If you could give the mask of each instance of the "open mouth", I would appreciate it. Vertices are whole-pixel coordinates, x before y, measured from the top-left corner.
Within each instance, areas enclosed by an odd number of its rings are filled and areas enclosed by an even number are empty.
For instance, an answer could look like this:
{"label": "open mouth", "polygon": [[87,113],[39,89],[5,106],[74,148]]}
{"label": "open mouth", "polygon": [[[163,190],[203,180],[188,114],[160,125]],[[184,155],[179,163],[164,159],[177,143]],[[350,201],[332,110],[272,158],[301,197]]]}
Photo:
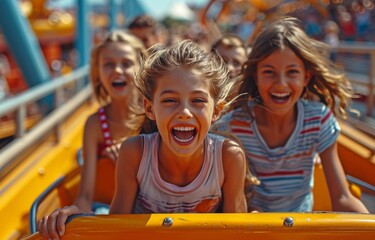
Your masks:
{"label": "open mouth", "polygon": [[278,103],[282,103],[287,101],[290,98],[291,94],[292,93],[270,93],[270,95],[273,101]]}
{"label": "open mouth", "polygon": [[127,85],[127,82],[125,81],[120,80],[116,80],[114,81],[113,81],[111,85],[114,87],[123,87]]}
{"label": "open mouth", "polygon": [[195,127],[173,127],[172,132],[173,137],[177,142],[186,144],[187,143],[191,142],[195,137],[197,133],[197,131]]}

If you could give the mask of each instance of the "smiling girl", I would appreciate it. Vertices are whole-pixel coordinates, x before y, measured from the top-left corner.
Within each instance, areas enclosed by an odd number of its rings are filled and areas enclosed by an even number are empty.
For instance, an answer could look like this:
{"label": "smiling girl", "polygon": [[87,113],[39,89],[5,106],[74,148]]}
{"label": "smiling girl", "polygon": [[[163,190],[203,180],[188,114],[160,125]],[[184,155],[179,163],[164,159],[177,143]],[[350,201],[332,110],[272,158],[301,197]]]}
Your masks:
{"label": "smiling girl", "polygon": [[[90,79],[93,87],[95,96],[101,106],[98,111],[89,117],[85,124],[83,140],[83,155],[84,163],[81,170],[81,178],[79,191],[75,203],[79,208],[85,211],[90,211],[92,207],[95,186],[96,172],[98,160],[103,158],[112,159],[113,168],[118,156],[118,146],[127,137],[139,134],[141,122],[137,122],[133,119],[143,111],[139,95],[133,82],[135,71],[140,67],[140,59],[146,55],[146,51],[142,43],[135,37],[122,31],[113,31],[100,43],[92,49],[91,58]],[[107,196],[107,205],[111,202],[112,196]]]}
{"label": "smiling girl", "polygon": [[224,62],[206,52],[190,41],[183,41],[170,47],[155,52],[143,65],[136,79],[136,85],[144,97],[144,106],[147,117],[155,122],[159,131],[153,134],[137,136],[130,139],[123,144],[120,151],[120,159],[117,166],[117,190],[111,206],[111,213],[198,212],[246,212],[246,203],[244,195],[244,190],[246,162],[242,149],[234,142],[219,136],[208,134],[211,123],[219,117],[227,95],[233,85],[229,83],[228,72]]}
{"label": "smiling girl", "polygon": [[340,129],[334,115],[340,113],[345,115],[345,109],[352,94],[349,82],[336,66],[331,63],[323,53],[324,44],[310,38],[299,28],[297,19],[292,18],[286,18],[275,22],[261,32],[253,44],[252,49],[244,69],[244,77],[240,92],[243,98],[242,107],[231,112],[224,116],[212,127],[212,131],[226,131],[235,134],[241,141],[245,148],[248,162],[251,169],[261,183],[254,187],[254,192],[248,203],[249,210],[256,210],[269,212],[312,211],[313,203],[312,189],[313,185],[314,158],[319,155],[321,159],[331,198],[333,210],[340,211],[368,212],[362,202],[353,196],[348,189],[345,175],[338,156],[336,142]]}
{"label": "smiling girl", "polygon": [[[208,133],[211,123],[219,117],[227,96],[232,85],[229,81],[227,68],[224,62],[212,54],[206,52],[193,42],[186,40],[165,48],[156,45],[157,49],[142,65],[135,80],[135,84],[144,97],[144,107],[147,117],[155,122],[159,131],[151,134],[143,134],[129,138],[121,146],[116,167],[116,190],[110,209],[110,213],[124,214],[129,213],[158,213],[187,212],[191,213],[226,212],[247,212],[244,190],[246,171],[246,160],[243,150],[233,141],[220,136]],[[85,212],[73,205],[62,209],[57,209],[51,214],[38,221],[38,228],[43,237],[60,238],[65,232],[65,221],[69,215]]]}

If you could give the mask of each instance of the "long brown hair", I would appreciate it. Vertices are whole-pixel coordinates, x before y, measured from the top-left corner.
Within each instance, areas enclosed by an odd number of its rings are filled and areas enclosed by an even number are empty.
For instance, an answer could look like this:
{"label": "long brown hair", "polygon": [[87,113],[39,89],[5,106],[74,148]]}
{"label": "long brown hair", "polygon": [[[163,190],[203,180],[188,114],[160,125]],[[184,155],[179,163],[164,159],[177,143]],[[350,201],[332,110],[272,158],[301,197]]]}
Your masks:
{"label": "long brown hair", "polygon": [[240,88],[240,93],[246,94],[242,96],[242,106],[246,106],[249,97],[255,101],[261,102],[256,82],[256,78],[257,64],[262,60],[280,48],[287,47],[291,49],[303,62],[307,71],[311,72],[312,76],[302,96],[301,97],[312,100],[317,99],[329,107],[336,116],[338,112],[345,117],[347,108],[351,97],[353,97],[353,92],[350,83],[344,74],[343,70],[329,60],[326,49],[327,45],[311,38],[300,28],[299,22],[296,18],[288,17],[279,20],[273,23],[261,31],[253,43],[252,50],[247,61],[244,66],[243,73],[243,82]]}

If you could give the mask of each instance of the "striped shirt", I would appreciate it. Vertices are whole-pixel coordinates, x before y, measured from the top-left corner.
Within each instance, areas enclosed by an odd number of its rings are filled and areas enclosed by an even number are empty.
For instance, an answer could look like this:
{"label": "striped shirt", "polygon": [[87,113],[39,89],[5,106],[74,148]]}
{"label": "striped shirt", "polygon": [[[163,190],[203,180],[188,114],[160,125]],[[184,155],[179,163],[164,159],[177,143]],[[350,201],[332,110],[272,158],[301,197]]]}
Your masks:
{"label": "striped shirt", "polygon": [[297,103],[298,114],[295,128],[284,146],[274,148],[270,148],[262,137],[253,118],[241,108],[232,111],[225,115],[212,126],[212,130],[229,132],[233,133],[240,139],[244,146],[250,168],[254,174],[258,177],[261,182],[260,186],[255,186],[254,193],[248,204],[249,209],[255,209],[266,212],[304,212],[311,211],[313,206],[313,199],[312,192],[313,182],[314,160],[317,154],[322,152],[335,142],[339,134],[340,129],[336,120],[332,112],[323,103],[300,100]]}
{"label": "striped shirt", "polygon": [[208,134],[205,140],[205,157],[199,174],[192,182],[185,186],[178,186],[167,182],[162,179],[159,172],[158,163],[158,149],[160,138],[159,132],[151,134],[141,135],[143,139],[143,155],[140,164],[137,176],[139,188],[134,209],[134,213],[190,213],[199,212],[204,213],[217,212],[222,202],[222,193],[221,189],[224,181],[224,174],[222,162],[222,146],[225,138],[216,135]]}

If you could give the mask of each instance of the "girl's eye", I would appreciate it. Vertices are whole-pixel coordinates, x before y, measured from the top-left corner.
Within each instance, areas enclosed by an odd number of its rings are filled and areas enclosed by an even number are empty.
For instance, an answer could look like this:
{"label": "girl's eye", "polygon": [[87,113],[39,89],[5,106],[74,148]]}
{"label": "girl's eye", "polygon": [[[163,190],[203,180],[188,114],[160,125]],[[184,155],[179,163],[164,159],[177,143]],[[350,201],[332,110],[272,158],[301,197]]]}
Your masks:
{"label": "girl's eye", "polygon": [[272,70],[264,70],[263,69],[262,74],[267,75],[273,75],[274,73],[274,71]]}
{"label": "girl's eye", "polygon": [[233,61],[233,66],[236,67],[241,67],[241,63],[237,61]]}
{"label": "girl's eye", "polygon": [[167,99],[163,99],[162,102],[163,103],[172,103],[176,102],[176,100],[171,98],[165,98]]}
{"label": "girl's eye", "polygon": [[134,65],[135,64],[131,61],[123,61],[122,64],[124,68],[128,68]]}
{"label": "girl's eye", "polygon": [[207,102],[207,100],[203,98],[195,98],[195,100],[194,98],[192,102],[195,103],[203,103]]}
{"label": "girl's eye", "polygon": [[294,74],[298,74],[299,72],[300,71],[296,69],[292,69],[287,72],[292,75]]}
{"label": "girl's eye", "polygon": [[115,64],[112,62],[106,62],[102,65],[104,65],[104,67],[113,67]]}

